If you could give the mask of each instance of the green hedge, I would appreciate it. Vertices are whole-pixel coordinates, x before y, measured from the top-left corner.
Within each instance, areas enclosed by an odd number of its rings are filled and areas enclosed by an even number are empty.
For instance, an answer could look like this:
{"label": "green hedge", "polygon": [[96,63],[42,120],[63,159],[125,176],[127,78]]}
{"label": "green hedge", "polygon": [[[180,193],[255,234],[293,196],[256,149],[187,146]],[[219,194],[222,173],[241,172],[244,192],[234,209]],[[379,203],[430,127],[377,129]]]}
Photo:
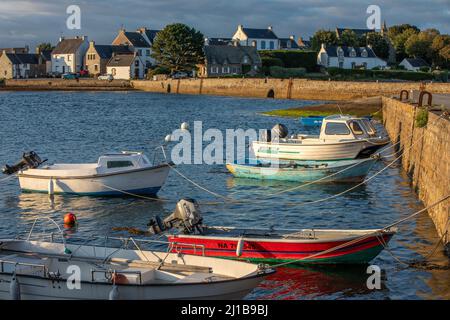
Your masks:
{"label": "green hedge", "polygon": [[273,66],[271,67],[270,68],[270,74],[272,77],[279,78],[289,78],[304,77],[306,72],[306,68],[285,68],[277,66]]}
{"label": "green hedge", "polygon": [[291,50],[264,50],[259,52],[262,59],[269,58],[277,59],[281,60],[285,68],[304,68],[310,72],[314,71],[317,64],[317,53],[313,51]]}
{"label": "green hedge", "polygon": [[333,67],[327,69],[329,75],[333,78],[372,78],[389,79],[393,79],[415,81],[432,80],[435,78],[433,74],[429,73],[421,72],[416,72],[396,70],[376,70],[354,69],[344,69]]}

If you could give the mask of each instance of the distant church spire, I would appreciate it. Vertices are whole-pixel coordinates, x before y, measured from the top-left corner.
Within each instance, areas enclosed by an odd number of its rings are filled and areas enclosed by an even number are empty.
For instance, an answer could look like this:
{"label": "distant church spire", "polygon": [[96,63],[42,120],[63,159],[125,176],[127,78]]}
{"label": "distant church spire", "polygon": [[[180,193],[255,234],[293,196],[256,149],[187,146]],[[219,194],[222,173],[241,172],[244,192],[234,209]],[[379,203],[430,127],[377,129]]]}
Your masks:
{"label": "distant church spire", "polygon": [[382,35],[387,34],[388,28],[387,30],[386,20],[384,20],[383,25],[381,29],[381,33]]}

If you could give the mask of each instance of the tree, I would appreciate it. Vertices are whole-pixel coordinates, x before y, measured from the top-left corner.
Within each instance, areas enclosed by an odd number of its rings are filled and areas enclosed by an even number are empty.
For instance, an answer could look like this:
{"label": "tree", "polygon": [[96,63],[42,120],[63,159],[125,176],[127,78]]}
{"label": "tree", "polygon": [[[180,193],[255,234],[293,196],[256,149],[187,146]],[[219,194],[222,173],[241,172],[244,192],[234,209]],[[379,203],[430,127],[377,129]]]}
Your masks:
{"label": "tree", "polygon": [[413,35],[417,34],[419,32],[414,28],[409,28],[407,29],[390,39],[396,51],[396,60],[399,62],[408,56],[405,50],[405,44],[408,39]]}
{"label": "tree", "polygon": [[184,24],[177,23],[166,26],[162,31],[158,32],[155,38],[152,49],[152,56],[161,67],[168,68],[171,72],[184,71],[191,71],[195,69],[196,65],[203,62],[204,55],[203,51],[204,37],[202,33]]}
{"label": "tree", "polygon": [[431,47],[431,49],[433,53],[433,63],[437,66],[444,68],[449,68],[450,58],[450,35],[445,34],[443,35],[437,35],[433,40]]}
{"label": "tree", "polygon": [[318,51],[320,50],[322,43],[333,46],[333,45],[337,45],[337,37],[335,32],[328,30],[320,29],[315,33],[311,39],[311,46],[313,50]]}
{"label": "tree", "polygon": [[45,51],[52,51],[54,48],[55,47],[50,44],[52,43],[47,43],[43,42],[45,43],[40,43],[38,46],[38,48],[40,52]]}
{"label": "tree", "polygon": [[375,32],[371,32],[367,34],[366,43],[367,45],[371,45],[373,50],[377,56],[383,59],[387,59],[389,56],[389,45],[385,38],[380,34]]}
{"label": "tree", "polygon": [[428,29],[418,33],[410,36],[405,43],[405,51],[408,56],[413,57],[426,59],[425,60],[430,63],[433,63],[433,58],[435,57],[435,53],[433,52],[432,45],[435,38],[439,35],[439,31],[435,29]]}
{"label": "tree", "polygon": [[356,47],[359,46],[359,41],[358,37],[354,31],[352,30],[347,29],[343,31],[338,41],[339,45],[344,46]]}
{"label": "tree", "polygon": [[396,37],[404,32],[409,29],[413,30],[415,33],[419,33],[420,31],[421,30],[417,27],[413,25],[407,24],[403,24],[401,25],[397,25],[391,26],[388,30],[388,36],[393,42]]}

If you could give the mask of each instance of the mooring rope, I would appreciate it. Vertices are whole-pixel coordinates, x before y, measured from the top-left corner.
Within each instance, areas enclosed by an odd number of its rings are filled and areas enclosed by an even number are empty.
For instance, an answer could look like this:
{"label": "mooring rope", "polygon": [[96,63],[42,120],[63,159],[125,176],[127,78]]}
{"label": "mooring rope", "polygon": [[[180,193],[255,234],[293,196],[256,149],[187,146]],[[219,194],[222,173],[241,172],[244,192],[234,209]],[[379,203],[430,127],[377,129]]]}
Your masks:
{"label": "mooring rope", "polygon": [[450,193],[439,200],[428,206],[408,216],[386,226],[375,231],[360,237],[358,237],[347,242],[320,252],[304,257],[286,262],[285,262],[270,266],[274,268],[295,263],[302,261],[311,259],[322,255],[334,252],[342,248],[344,248],[373,236],[383,235],[382,232],[390,229],[424,212],[449,199],[450,197]]}

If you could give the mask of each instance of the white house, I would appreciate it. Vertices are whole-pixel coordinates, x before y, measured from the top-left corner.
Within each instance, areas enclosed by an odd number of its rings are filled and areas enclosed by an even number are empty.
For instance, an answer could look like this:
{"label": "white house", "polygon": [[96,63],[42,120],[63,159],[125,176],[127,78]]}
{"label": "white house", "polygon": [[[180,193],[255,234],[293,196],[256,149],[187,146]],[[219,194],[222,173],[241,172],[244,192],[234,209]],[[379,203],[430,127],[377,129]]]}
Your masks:
{"label": "white house", "polygon": [[362,67],[366,69],[371,69],[377,67],[387,67],[387,62],[382,59],[378,58],[370,46],[364,47],[329,46],[322,44],[322,45],[317,57],[317,63],[325,67],[335,67],[347,69]]}
{"label": "white house", "polygon": [[430,67],[423,59],[419,58],[404,58],[399,64],[399,65],[404,67],[406,70],[415,71],[420,71],[421,68],[430,68]]}
{"label": "white house", "polygon": [[51,57],[52,73],[59,74],[69,73],[73,73],[78,72],[83,69],[84,65],[84,60],[86,52],[89,46],[88,38],[85,36],[78,37],[73,38],[65,38],[61,37],[59,43],[51,53]]}
{"label": "white house", "polygon": [[126,31],[124,28],[120,29],[118,34],[114,40],[113,39],[112,45],[123,45],[128,46],[131,50],[135,52],[139,55],[141,60],[145,66],[144,72],[146,73],[148,69],[155,63],[154,59],[151,56],[151,48],[156,35],[160,30],[151,30],[144,27],[139,29],[136,31]]}
{"label": "white house", "polygon": [[241,46],[253,46],[257,48],[257,50],[280,50],[280,40],[274,32],[272,26],[270,26],[266,29],[244,28],[243,25],[238,25],[237,30],[231,39],[239,41]]}
{"label": "white house", "polygon": [[140,56],[136,53],[132,54],[120,54],[114,55],[109,61],[106,66],[107,70],[107,74],[111,74],[115,79],[125,79],[123,80],[136,79],[134,78],[140,79],[144,78],[145,73],[145,65],[143,61]]}

